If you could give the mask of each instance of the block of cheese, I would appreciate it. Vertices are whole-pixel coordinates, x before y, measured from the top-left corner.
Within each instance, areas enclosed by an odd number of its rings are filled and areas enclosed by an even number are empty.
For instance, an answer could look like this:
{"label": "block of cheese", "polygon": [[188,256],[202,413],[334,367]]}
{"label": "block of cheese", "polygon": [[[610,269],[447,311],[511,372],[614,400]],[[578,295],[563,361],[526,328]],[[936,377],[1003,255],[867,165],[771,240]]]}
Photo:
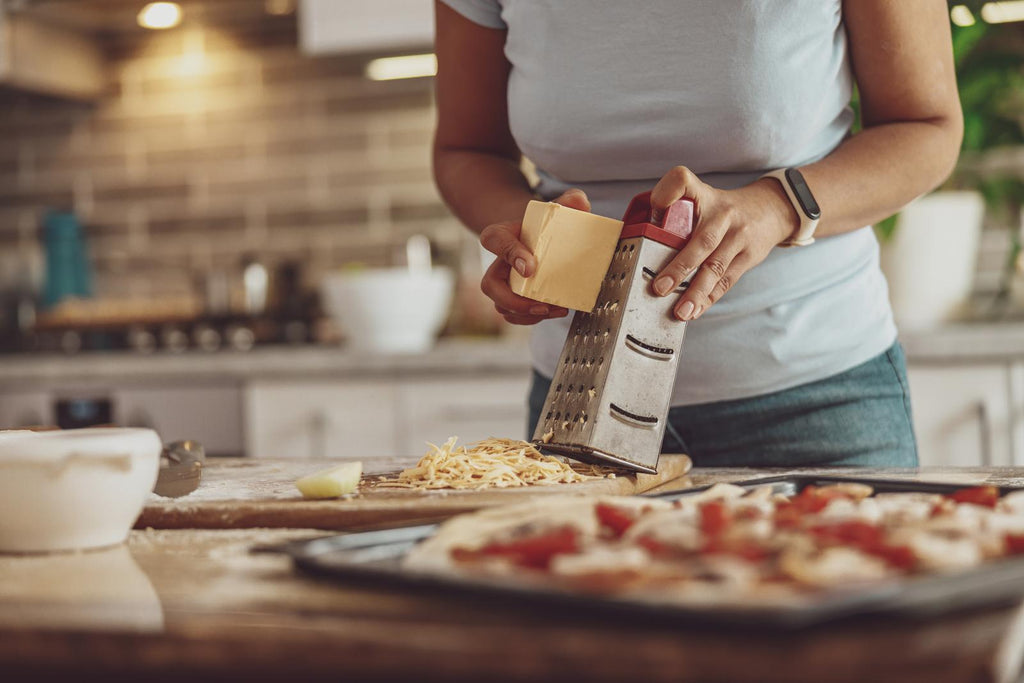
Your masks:
{"label": "block of cheese", "polygon": [[602,283],[612,259],[623,224],[621,221],[566,207],[555,203],[531,201],[524,216],[520,240],[531,250],[537,261],[536,273],[525,279],[513,269],[509,279],[512,290],[519,295],[546,303],[576,310],[591,311],[595,305]]}

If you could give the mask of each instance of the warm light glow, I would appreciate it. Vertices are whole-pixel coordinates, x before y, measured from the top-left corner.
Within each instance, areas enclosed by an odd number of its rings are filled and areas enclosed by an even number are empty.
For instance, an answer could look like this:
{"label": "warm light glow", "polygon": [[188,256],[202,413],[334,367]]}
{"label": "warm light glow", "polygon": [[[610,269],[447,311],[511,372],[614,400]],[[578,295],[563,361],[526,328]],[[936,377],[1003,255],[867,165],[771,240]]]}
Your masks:
{"label": "warm light glow", "polygon": [[983,20],[989,23],[1003,23],[1019,21],[1024,21],[1024,0],[1008,0],[997,2],[988,2],[982,7],[981,14]]}
{"label": "warm light glow", "polygon": [[289,15],[295,12],[296,8],[296,0],[265,0],[265,10],[269,15],[282,16]]}
{"label": "warm light glow", "polygon": [[964,5],[957,5],[952,7],[950,13],[951,19],[954,24],[961,27],[967,27],[975,24],[976,20],[972,12]]}
{"label": "warm light glow", "polygon": [[140,26],[150,29],[168,29],[177,26],[181,23],[182,15],[181,7],[176,2],[153,2],[146,5],[138,14],[137,19]]}
{"label": "warm light glow", "polygon": [[397,57],[383,58],[373,60],[367,64],[365,74],[369,79],[379,81],[435,76],[437,71],[437,62],[434,54],[422,54]]}

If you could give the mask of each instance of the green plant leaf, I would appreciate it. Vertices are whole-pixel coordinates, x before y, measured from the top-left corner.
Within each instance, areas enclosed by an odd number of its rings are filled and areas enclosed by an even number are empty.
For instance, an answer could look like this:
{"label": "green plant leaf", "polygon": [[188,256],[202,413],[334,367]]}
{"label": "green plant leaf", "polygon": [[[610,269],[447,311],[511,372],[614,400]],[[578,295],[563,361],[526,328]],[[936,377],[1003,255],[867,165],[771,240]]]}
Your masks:
{"label": "green plant leaf", "polygon": [[875,232],[880,242],[884,243],[889,241],[892,239],[895,232],[899,214],[898,213],[878,222],[875,226]]}

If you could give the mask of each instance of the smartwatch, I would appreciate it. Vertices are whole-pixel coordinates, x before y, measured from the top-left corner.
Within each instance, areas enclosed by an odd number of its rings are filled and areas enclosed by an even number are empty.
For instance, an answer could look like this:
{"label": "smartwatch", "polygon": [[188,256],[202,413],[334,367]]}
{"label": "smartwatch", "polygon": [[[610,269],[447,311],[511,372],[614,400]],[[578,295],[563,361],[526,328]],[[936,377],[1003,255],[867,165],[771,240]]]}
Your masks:
{"label": "smartwatch", "polygon": [[795,168],[787,168],[773,171],[763,175],[762,178],[773,178],[780,183],[799,218],[800,224],[796,231],[788,238],[778,245],[782,247],[807,246],[814,242],[814,234],[820,218],[820,208],[800,171]]}

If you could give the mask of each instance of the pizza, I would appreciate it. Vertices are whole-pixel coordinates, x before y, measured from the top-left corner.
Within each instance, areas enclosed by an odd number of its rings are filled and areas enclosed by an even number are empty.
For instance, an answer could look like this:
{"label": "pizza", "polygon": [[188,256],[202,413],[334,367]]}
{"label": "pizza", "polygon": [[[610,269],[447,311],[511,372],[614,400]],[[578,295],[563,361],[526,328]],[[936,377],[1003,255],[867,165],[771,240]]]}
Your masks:
{"label": "pizza", "polygon": [[1024,553],[1024,490],[1001,497],[998,488],[987,486],[962,489],[947,495],[928,493],[878,493],[863,483],[842,483],[824,486],[808,486],[792,497],[774,493],[770,487],[750,489],[724,483],[670,502],[655,498],[565,497],[484,510],[452,519],[405,557],[405,567],[415,571],[505,580],[615,596],[682,602],[769,601],[831,589],[856,587],[903,577],[966,570],[992,560]]}

